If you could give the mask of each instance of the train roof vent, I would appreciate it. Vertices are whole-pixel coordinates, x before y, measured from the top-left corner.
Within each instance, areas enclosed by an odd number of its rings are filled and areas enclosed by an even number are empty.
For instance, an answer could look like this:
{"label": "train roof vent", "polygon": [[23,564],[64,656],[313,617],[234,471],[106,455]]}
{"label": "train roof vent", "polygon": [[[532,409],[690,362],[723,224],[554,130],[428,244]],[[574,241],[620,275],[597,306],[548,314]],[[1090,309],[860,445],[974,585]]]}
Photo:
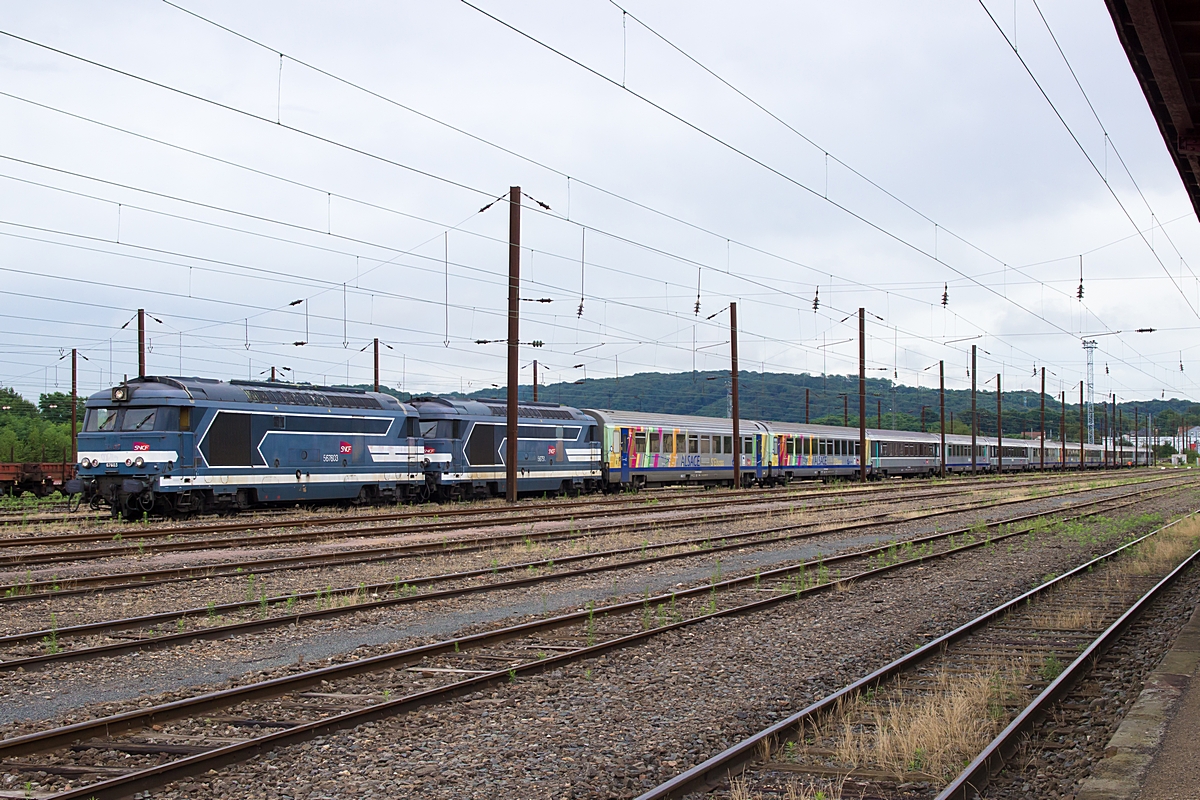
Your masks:
{"label": "train roof vent", "polygon": [[[551,408],[536,406],[519,405],[518,410],[518,416],[526,418],[559,419],[566,420],[575,420],[574,416],[570,411],[560,408]],[[487,404],[493,416],[507,417],[507,407],[503,405]]]}
{"label": "train roof vent", "polygon": [[383,406],[373,397],[357,394],[327,394],[319,392],[276,389],[252,388],[243,388],[248,400],[254,403],[364,409],[379,409]]}
{"label": "train roof vent", "polygon": [[327,399],[333,407],[340,408],[373,409],[381,409],[382,405],[376,398],[363,395],[328,395]]}

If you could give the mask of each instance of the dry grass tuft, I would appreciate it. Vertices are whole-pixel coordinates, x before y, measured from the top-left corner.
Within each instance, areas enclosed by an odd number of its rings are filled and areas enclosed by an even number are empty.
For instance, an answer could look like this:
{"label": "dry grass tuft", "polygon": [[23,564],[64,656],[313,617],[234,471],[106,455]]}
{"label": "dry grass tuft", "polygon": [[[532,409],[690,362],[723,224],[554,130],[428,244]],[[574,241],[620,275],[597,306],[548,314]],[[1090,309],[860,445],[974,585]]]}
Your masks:
{"label": "dry grass tuft", "polygon": [[1052,614],[1039,626],[1051,630],[1071,631],[1086,630],[1092,630],[1097,624],[1098,618],[1104,615],[1098,615],[1098,609],[1091,607],[1074,607],[1060,610]]}
{"label": "dry grass tuft", "polygon": [[[1024,669],[995,667],[975,676],[950,676],[941,672],[926,693],[918,696],[906,695],[868,705],[865,698],[843,723],[834,747],[837,761],[855,767],[873,764],[879,769],[891,772],[899,779],[910,773],[919,773],[942,782],[948,781],[997,734],[1006,718],[1005,705],[1020,696]],[[865,718],[869,724],[858,724]]]}
{"label": "dry grass tuft", "polygon": [[731,778],[730,796],[731,800],[761,800],[762,796],[761,793],[751,792],[745,779]]}
{"label": "dry grass tuft", "polygon": [[785,800],[843,800],[843,788],[846,778],[844,777],[838,780],[822,780],[812,784],[803,784],[790,781],[785,790]]}
{"label": "dry grass tuft", "polygon": [[1119,560],[1116,566],[1116,573],[1133,576],[1155,576],[1165,574],[1200,548],[1200,518],[1194,516],[1179,522],[1133,548],[1132,553]]}

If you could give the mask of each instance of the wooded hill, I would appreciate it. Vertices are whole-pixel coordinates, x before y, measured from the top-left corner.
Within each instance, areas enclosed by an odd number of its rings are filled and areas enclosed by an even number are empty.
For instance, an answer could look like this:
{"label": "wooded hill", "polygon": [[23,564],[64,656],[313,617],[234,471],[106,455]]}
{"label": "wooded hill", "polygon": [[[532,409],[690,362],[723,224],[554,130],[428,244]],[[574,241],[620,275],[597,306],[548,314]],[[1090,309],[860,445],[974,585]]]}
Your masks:
{"label": "wooded hill", "polygon": [[[692,373],[642,373],[620,378],[591,379],[539,387],[539,399],[578,407],[728,417],[729,373],[712,371]],[[809,391],[808,420],[814,423],[858,426],[858,376],[743,372],[739,376],[741,417],[789,422],[805,422],[805,388]],[[938,389],[918,388],[878,378],[867,378],[867,426],[904,430],[920,430],[923,405],[927,431],[938,431]],[[1163,436],[1171,435],[1179,424],[1200,425],[1200,404],[1174,398],[1116,405],[1122,417],[1121,431],[1133,434],[1135,405],[1140,429],[1145,433],[1147,412],[1154,415],[1154,426]],[[1002,399],[1002,419],[1005,436],[1018,436],[1039,430],[1039,394],[1035,391],[1004,392]],[[946,390],[947,432],[969,433],[970,390]],[[976,395],[980,435],[996,435],[996,392],[979,389]],[[1048,435],[1059,438],[1061,414],[1057,395],[1046,396],[1046,425]],[[1068,392],[1066,413],[1067,441],[1079,439],[1079,405]],[[469,397],[505,397],[504,388],[474,392]],[[532,399],[532,386],[519,386],[521,400]],[[1096,424],[1099,435],[1103,413],[1097,397]]]}

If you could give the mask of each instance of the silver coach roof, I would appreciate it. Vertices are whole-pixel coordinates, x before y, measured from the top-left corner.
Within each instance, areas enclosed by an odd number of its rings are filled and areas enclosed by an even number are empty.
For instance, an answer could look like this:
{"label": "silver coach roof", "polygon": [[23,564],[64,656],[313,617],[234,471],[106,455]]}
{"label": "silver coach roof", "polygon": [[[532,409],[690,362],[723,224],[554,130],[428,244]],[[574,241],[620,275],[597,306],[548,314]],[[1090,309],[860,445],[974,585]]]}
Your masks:
{"label": "silver coach roof", "polygon": [[[696,430],[715,430],[724,432],[732,428],[732,419],[722,418],[640,412],[588,409],[583,409],[584,413],[590,414],[603,424],[618,427],[639,427]],[[748,434],[764,432],[768,429],[760,422],[744,419],[740,420],[741,433]]]}

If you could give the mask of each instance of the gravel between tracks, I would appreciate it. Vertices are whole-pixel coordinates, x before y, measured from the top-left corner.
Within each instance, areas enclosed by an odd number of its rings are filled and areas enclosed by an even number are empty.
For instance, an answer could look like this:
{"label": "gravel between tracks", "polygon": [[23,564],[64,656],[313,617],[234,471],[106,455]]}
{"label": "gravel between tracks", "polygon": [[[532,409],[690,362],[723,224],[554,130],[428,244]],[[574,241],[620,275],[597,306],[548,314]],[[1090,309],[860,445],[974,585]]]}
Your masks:
{"label": "gravel between tracks", "polygon": [[[1040,581],[1045,572],[1062,571],[1112,543],[1082,545],[1057,537],[1040,539],[1027,550],[979,549],[957,557],[747,617],[719,619],[628,649],[431,708],[275,751],[157,794],[168,798],[517,797],[626,798],[646,789],[863,674]],[[1138,512],[1181,513],[1195,504],[1175,498],[1148,502]]]}
{"label": "gravel between tracks", "polygon": [[[1028,548],[979,550],[869,582],[743,618],[714,620],[684,631],[669,633],[643,645],[433,708],[283,749],[177,787],[163,797],[491,797],[506,796],[629,797],[784,715],[1040,580],[1047,571],[1060,571],[1112,543],[1085,545],[1060,537],[1041,537]],[[1143,503],[1138,512],[1178,513],[1195,506],[1195,492]],[[104,709],[80,708],[72,716],[119,710],[127,704],[113,703]],[[356,652],[362,656],[385,648],[371,646]],[[16,725],[5,731],[8,736],[27,726]]]}
{"label": "gravel between tracks", "polygon": [[[684,538],[749,530],[794,521],[801,524],[819,519],[824,523],[859,518],[863,509],[814,513],[799,509],[770,516],[761,513],[737,522],[712,522],[681,529],[661,529],[631,526],[627,533],[578,538],[573,545],[566,542],[507,545],[476,553],[444,553],[339,566],[334,565],[258,573],[255,591],[284,596],[291,592],[391,581],[396,575],[406,578],[498,564],[522,563],[536,558],[555,558],[566,553],[590,552],[615,547],[674,541]],[[253,569],[247,569],[246,574],[224,577],[201,577],[179,582],[93,595],[52,595],[7,607],[0,617],[0,635],[46,628],[53,613],[59,627],[176,609],[234,602],[246,599],[248,575]],[[978,519],[996,519],[1015,515],[1020,509],[1041,510],[1064,506],[1084,499],[1085,495],[1070,495],[1059,498],[1041,497],[981,513],[972,509],[923,521],[892,523],[897,535],[911,535],[973,524]],[[1107,497],[1127,490],[1116,485],[1088,492],[1086,498]],[[913,511],[929,507],[916,499],[894,510]],[[273,555],[291,555],[276,550]],[[134,561],[134,569],[145,566]]]}
{"label": "gravel between tracks", "polygon": [[[924,522],[897,523],[870,534],[851,532],[799,542],[753,546],[714,555],[707,553],[650,566],[635,567],[552,582],[543,589],[520,588],[357,613],[220,640],[122,655],[95,663],[83,662],[53,665],[42,670],[9,674],[0,686],[0,724],[51,719],[88,705],[121,703],[164,692],[180,696],[231,678],[240,682],[259,672],[294,664],[300,659],[310,663],[372,645],[388,649],[425,643],[483,627],[495,627],[532,616],[577,609],[589,600],[625,599],[708,582],[719,557],[722,575],[751,574],[757,569],[814,558],[840,550],[856,549],[893,538],[906,538],[973,523],[976,519],[1005,517],[1035,509],[1049,510],[1081,498],[1044,498],[1004,509],[967,512]],[[88,600],[88,617],[109,618],[134,612],[126,603],[160,610],[169,597],[178,608],[180,591],[206,593],[184,605],[202,606],[212,596],[220,602],[222,582],[234,601],[244,599],[245,579],[207,579],[196,584],[140,590],[151,597],[139,601],[115,599],[104,595]],[[353,586],[359,580],[372,580],[361,568],[324,569],[307,576],[311,588],[328,579],[334,585]],[[49,612],[24,609],[25,621],[35,628],[47,624]],[[437,556],[424,565],[431,571],[445,571],[452,556]],[[111,635],[90,637],[83,643],[93,645],[117,640]],[[458,556],[469,567],[479,567],[478,558]],[[60,604],[57,618],[62,626],[69,613]],[[529,559],[526,548],[518,548],[513,559]],[[1120,492],[1116,488],[1095,493],[1098,497]],[[35,644],[25,650],[35,654],[41,647]]]}
{"label": "gravel between tracks", "polygon": [[1114,648],[1099,661],[1095,670],[1071,690],[1008,763],[1013,766],[1001,772],[984,794],[985,800],[1022,800],[1029,797],[1073,799],[1080,783],[1091,774],[1093,766],[1105,757],[1106,746],[1128,710],[1137,699],[1149,674],[1160,664],[1183,626],[1191,617],[1200,599],[1200,568],[1194,566],[1167,594],[1130,627]]}

